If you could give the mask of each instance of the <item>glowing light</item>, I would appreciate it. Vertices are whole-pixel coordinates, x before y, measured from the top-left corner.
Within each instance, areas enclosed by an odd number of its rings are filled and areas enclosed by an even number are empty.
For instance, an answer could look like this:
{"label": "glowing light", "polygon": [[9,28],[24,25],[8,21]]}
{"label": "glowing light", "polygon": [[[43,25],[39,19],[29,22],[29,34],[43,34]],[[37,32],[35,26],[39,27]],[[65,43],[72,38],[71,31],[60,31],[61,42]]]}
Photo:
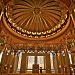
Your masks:
{"label": "glowing light", "polygon": [[75,13],[75,8],[74,11]]}
{"label": "glowing light", "polygon": [[32,32],[33,35],[36,35],[36,32]]}
{"label": "glowing light", "polygon": [[41,35],[41,32],[37,32],[37,35]]}

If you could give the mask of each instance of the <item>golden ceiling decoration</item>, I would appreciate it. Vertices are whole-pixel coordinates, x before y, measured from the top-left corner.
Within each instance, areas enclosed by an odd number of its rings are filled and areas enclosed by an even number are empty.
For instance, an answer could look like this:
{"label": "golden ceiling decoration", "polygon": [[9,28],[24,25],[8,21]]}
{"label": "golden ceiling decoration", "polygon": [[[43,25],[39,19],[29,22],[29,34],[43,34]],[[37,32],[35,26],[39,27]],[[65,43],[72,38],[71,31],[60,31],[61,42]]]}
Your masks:
{"label": "golden ceiling decoration", "polygon": [[12,2],[12,1],[9,2],[6,7],[6,12],[5,10],[6,14],[5,15],[7,22],[7,23],[11,24],[9,25],[12,29],[12,30],[25,37],[27,37],[31,39],[32,38],[38,38],[42,37],[41,38],[55,35],[56,34],[60,31],[61,31],[64,26],[65,22],[66,20],[67,22],[68,16],[67,12],[68,12],[67,8],[61,1],[55,0],[16,0]]}
{"label": "golden ceiling decoration", "polygon": [[38,31],[38,33],[43,32],[44,32],[51,29],[58,23],[61,16],[61,14],[60,7],[59,7],[57,2],[56,1],[44,0],[45,1],[41,0],[30,0],[26,1],[28,0],[22,0],[24,1],[19,1],[16,3],[15,4],[13,7],[13,12],[12,13],[14,21],[15,19],[15,23],[17,23],[20,28],[21,26],[21,28],[30,32],[32,32],[36,34]]}

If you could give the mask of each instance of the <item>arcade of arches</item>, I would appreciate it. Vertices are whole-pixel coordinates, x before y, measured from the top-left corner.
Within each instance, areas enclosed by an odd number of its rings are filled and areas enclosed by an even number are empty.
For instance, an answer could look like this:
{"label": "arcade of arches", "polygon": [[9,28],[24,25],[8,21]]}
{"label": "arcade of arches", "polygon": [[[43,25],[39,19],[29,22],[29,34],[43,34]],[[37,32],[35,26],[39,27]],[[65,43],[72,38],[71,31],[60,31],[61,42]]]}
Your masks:
{"label": "arcade of arches", "polygon": [[0,0],[0,74],[3,75],[37,75],[74,75],[75,71],[75,1],[73,0]]}

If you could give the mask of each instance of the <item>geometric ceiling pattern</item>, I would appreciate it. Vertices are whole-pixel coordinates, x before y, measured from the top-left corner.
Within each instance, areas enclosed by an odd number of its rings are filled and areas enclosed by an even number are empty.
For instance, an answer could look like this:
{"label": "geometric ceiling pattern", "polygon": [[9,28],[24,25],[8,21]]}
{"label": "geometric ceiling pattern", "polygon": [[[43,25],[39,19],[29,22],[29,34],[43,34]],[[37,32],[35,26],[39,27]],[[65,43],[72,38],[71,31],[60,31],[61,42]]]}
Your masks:
{"label": "geometric ceiling pattern", "polygon": [[50,1],[46,0],[42,1],[44,0],[27,0],[29,1],[25,0],[24,1],[20,1],[16,2],[14,6],[13,5],[13,9],[12,16],[15,22],[16,24],[17,22],[17,25],[23,29],[24,29],[30,32],[42,32],[52,29],[55,25],[56,27],[56,25],[59,21],[61,17],[61,13],[62,15],[58,2],[54,1]]}
{"label": "geometric ceiling pattern", "polygon": [[31,39],[32,38],[36,38],[45,37],[52,36],[56,34],[63,29],[66,25],[65,23],[66,23],[69,16],[68,15],[68,10],[66,5],[60,1],[56,0],[17,0],[13,1],[10,1],[7,5],[5,11],[6,9],[5,14],[6,12],[5,16],[7,23],[10,23],[8,24],[13,31],[22,36],[24,36],[24,38],[27,37]]}

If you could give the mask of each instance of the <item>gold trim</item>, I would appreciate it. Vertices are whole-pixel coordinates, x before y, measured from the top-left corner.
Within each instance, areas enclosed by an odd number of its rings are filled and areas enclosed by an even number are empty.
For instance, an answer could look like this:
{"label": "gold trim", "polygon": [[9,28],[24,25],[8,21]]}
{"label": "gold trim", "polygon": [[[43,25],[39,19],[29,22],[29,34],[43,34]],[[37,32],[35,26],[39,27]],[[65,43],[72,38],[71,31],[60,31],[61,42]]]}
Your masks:
{"label": "gold trim", "polygon": [[20,38],[26,40],[35,41],[39,41],[50,40],[57,37],[63,33],[65,32],[63,31],[66,31],[69,26],[70,22],[70,15],[67,22],[67,23],[63,29],[56,34],[52,35],[53,36],[44,37],[46,38],[43,37],[39,38],[35,38],[31,37],[23,36],[13,31],[10,27],[6,22],[5,17],[4,19],[4,14],[3,16],[3,21],[5,26],[11,33]]}

